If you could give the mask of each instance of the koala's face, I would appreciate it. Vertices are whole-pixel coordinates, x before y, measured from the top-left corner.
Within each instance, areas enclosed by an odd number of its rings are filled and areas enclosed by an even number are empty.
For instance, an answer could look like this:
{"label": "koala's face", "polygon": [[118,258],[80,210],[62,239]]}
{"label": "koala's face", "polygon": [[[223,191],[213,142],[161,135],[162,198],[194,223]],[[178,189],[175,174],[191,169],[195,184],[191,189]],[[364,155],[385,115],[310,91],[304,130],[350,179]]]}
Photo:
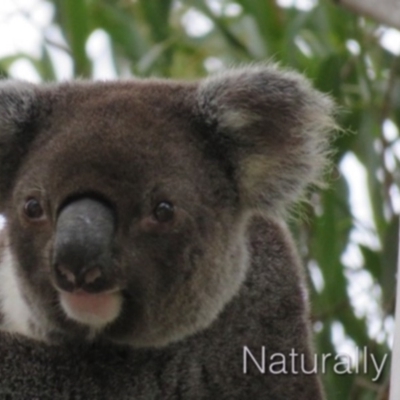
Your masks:
{"label": "koala's face", "polygon": [[[264,208],[266,212],[276,213],[297,196],[302,187],[315,179],[325,145],[324,136],[318,137],[329,125],[330,103],[296,75],[279,73],[271,68],[256,68],[235,72],[199,83],[187,84],[162,81],[140,81],[105,83],[80,83],[37,87],[21,83],[6,83],[0,87],[0,167],[4,172],[0,180],[0,202],[7,221],[7,239],[11,254],[7,266],[0,265],[12,278],[23,306],[29,313],[27,325],[34,335],[57,335],[82,338],[99,337],[138,346],[159,346],[181,338],[209,325],[238,290],[244,278],[248,264],[245,235],[245,223],[252,210]],[[14,320],[6,287],[0,288],[5,322]]]}

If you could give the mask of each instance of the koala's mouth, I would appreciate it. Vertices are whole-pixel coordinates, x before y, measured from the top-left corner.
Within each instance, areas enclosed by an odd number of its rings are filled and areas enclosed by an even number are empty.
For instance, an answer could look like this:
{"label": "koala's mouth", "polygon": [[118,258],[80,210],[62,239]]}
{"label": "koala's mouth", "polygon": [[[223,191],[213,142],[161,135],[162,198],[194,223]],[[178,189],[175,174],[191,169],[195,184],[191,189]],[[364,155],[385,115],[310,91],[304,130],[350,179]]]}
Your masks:
{"label": "koala's mouth", "polygon": [[120,315],[122,307],[122,293],[118,290],[117,290],[93,294],[82,291],[70,292],[62,291],[59,293],[60,303],[63,310],[69,318],[82,324],[99,329],[112,322]]}

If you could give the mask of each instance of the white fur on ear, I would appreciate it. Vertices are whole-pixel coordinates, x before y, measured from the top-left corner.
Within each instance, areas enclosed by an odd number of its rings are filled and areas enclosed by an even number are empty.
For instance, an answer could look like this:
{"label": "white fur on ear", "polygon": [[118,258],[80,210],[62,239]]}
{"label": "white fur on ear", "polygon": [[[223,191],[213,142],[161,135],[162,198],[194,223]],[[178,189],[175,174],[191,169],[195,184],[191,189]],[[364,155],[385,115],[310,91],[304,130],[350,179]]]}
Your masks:
{"label": "white fur on ear", "polygon": [[228,104],[230,95],[237,92],[238,93],[242,92],[244,102],[248,96],[249,89],[253,86],[252,81],[261,68],[257,67],[248,67],[241,69],[234,69],[230,71],[225,71],[207,78],[200,83],[198,90],[198,107],[200,112],[205,118],[205,122],[211,124],[217,123],[219,127],[230,129],[240,129],[260,118],[250,109],[246,108],[239,104],[236,105]]}
{"label": "white fur on ear", "polygon": [[22,124],[30,118],[33,106],[36,100],[36,96],[33,84],[22,81],[5,80],[0,82],[0,135],[11,133]]}
{"label": "white fur on ear", "polygon": [[197,111],[203,122],[210,127],[210,139],[218,143],[218,137],[230,141],[235,150],[231,160],[235,165],[242,198],[247,207],[254,208],[265,206],[273,213],[284,211],[290,203],[297,200],[307,185],[321,182],[321,175],[328,161],[329,144],[335,125],[333,118],[334,104],[330,98],[314,89],[306,78],[295,72],[282,70],[273,65],[263,65],[232,70],[206,79],[199,84],[196,103]]}
{"label": "white fur on ear", "polygon": [[[199,85],[197,98],[199,111],[206,119],[206,123],[217,123],[222,128],[240,129],[257,121],[261,121],[269,112],[272,107],[274,112],[288,113],[287,117],[296,112],[295,105],[299,109],[306,106],[316,106],[316,111],[330,116],[334,105],[329,96],[324,95],[313,89],[309,81],[302,75],[294,71],[282,69],[273,65],[260,65],[234,69],[211,76],[203,80]],[[273,119],[278,120],[286,116],[274,114]]]}

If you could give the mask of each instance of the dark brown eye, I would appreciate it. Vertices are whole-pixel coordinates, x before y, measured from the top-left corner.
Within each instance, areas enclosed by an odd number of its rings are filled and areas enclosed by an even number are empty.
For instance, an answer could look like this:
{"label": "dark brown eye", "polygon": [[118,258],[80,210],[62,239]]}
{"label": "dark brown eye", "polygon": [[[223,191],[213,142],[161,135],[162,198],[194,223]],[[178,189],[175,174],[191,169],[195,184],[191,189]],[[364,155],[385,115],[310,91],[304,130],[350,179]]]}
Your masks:
{"label": "dark brown eye", "polygon": [[41,205],[38,200],[34,198],[29,198],[26,202],[24,206],[24,212],[26,216],[30,219],[39,219],[43,217],[44,213],[44,211]]}
{"label": "dark brown eye", "polygon": [[164,201],[157,205],[153,212],[155,219],[159,222],[168,222],[172,220],[174,216],[174,207],[171,203]]}

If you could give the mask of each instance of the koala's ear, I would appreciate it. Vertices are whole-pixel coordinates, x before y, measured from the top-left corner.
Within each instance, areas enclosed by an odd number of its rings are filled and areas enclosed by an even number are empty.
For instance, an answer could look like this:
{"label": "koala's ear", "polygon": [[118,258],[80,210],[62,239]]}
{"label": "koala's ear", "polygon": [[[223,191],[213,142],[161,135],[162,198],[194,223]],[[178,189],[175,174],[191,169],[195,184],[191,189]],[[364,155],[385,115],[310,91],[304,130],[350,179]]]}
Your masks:
{"label": "koala's ear", "polygon": [[245,207],[265,209],[271,213],[281,212],[293,201],[297,199],[307,185],[317,183],[326,164],[330,133],[335,126],[332,116],[334,107],[332,101],[326,96],[313,89],[307,80],[297,73],[279,70],[273,66],[257,66],[227,72],[204,80],[197,89],[196,107],[201,119],[208,127],[209,140],[214,140],[217,145],[222,142],[229,144],[226,157],[230,157],[238,183],[241,197]]}
{"label": "koala's ear", "polygon": [[2,211],[4,201],[15,177],[15,174],[22,158],[28,150],[29,145],[34,137],[34,131],[33,127],[39,108],[35,89],[35,85],[25,82],[19,81],[5,80],[0,82],[0,207]]}

